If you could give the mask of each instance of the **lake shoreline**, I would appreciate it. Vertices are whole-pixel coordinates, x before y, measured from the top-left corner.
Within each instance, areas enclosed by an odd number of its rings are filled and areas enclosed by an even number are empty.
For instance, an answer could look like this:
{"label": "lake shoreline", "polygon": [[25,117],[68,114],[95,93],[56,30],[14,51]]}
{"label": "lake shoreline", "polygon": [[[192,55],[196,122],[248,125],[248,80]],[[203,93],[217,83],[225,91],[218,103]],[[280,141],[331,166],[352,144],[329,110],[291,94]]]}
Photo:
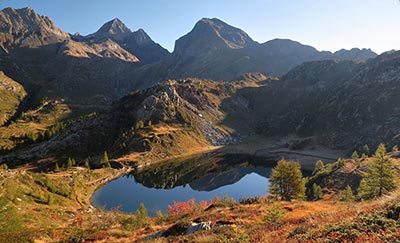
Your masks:
{"label": "lake shoreline", "polygon": [[271,161],[276,161],[282,158],[299,161],[299,162],[304,170],[313,170],[316,161],[320,159],[327,163],[334,162],[338,158],[344,155],[343,151],[330,150],[325,148],[319,147],[311,149],[292,150],[284,146],[284,144],[288,139],[267,139],[263,138],[261,143],[259,136],[253,136],[243,141],[239,144],[235,144],[222,146],[209,146],[195,149],[179,155],[171,156],[164,158],[158,158],[148,153],[146,158],[146,155],[142,155],[143,159],[133,163],[120,158],[112,160],[122,165],[123,172],[108,178],[100,182],[90,194],[88,201],[90,206],[96,208],[93,204],[91,200],[95,192],[110,182],[128,174],[136,170],[142,170],[152,166],[162,165],[165,162],[173,160],[185,160],[183,159],[205,154],[247,155],[265,159],[265,162],[260,163],[260,165],[269,166]]}

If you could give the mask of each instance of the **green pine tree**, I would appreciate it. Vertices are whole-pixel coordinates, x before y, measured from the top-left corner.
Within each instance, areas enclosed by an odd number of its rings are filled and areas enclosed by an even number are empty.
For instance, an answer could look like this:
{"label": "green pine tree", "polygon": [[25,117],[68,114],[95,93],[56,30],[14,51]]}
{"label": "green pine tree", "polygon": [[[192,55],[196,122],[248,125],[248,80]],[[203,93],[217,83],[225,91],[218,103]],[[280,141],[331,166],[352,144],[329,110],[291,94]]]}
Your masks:
{"label": "green pine tree", "polygon": [[358,152],[355,150],[352,154],[351,158],[354,160],[358,160],[360,158]]}
{"label": "green pine tree", "polygon": [[104,168],[111,168],[111,164],[110,164],[107,152],[106,150],[103,155],[103,158],[101,164],[102,164]]}
{"label": "green pine tree", "polygon": [[88,169],[89,171],[90,169],[90,164],[89,159],[86,159],[84,163],[84,167]]}
{"label": "green pine tree", "polygon": [[347,185],[345,189],[343,191],[339,192],[339,200],[342,201],[348,201],[348,202],[356,200],[355,199],[355,197],[353,193],[352,189],[350,185]]}
{"label": "green pine tree", "polygon": [[61,171],[60,170],[58,163],[56,162],[54,171],[57,172]]}
{"label": "green pine tree", "polygon": [[368,157],[364,152],[361,157],[362,160],[366,160]]}
{"label": "green pine tree", "polygon": [[294,161],[287,161],[283,159],[280,160],[275,168],[273,168],[270,179],[270,193],[280,196],[282,200],[290,201],[295,198],[304,198],[305,194],[305,179],[303,178],[299,163]]}
{"label": "green pine tree", "polygon": [[316,200],[318,200],[322,198],[323,197],[323,193],[321,187],[315,183],[314,183],[312,187],[313,193],[313,198]]}
{"label": "green pine tree", "polygon": [[71,158],[68,158],[67,163],[67,168],[71,168],[73,166],[73,162]]}
{"label": "green pine tree", "polygon": [[141,203],[135,215],[136,215],[136,219],[139,224],[144,226],[148,224],[148,215],[147,210],[144,205],[145,204]]}
{"label": "green pine tree", "polygon": [[396,173],[393,169],[394,165],[392,160],[386,151],[384,144],[380,144],[377,149],[374,155],[372,161],[368,165],[368,170],[366,176],[362,180],[359,187],[358,191],[360,198],[364,199],[368,199],[382,196],[382,195],[391,191],[396,187]]}
{"label": "green pine tree", "polygon": [[337,162],[336,160],[337,166],[337,168],[340,168],[344,166],[345,164],[345,160],[341,158],[338,158]]}
{"label": "green pine tree", "polygon": [[368,156],[369,156],[371,152],[370,153],[370,149],[368,145],[369,144],[365,144],[363,147],[363,153],[367,155]]}
{"label": "green pine tree", "polygon": [[312,174],[315,175],[320,172],[324,170],[324,164],[322,160],[318,160],[315,165],[315,166],[314,170]]}

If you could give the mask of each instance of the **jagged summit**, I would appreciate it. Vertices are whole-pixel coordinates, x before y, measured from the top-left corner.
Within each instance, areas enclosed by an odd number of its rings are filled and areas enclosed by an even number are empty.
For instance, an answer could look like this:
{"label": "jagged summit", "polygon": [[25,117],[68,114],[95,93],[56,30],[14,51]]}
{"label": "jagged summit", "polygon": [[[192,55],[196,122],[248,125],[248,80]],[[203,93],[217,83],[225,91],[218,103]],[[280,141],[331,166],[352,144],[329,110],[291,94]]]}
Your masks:
{"label": "jagged summit", "polygon": [[139,46],[141,45],[149,42],[152,41],[149,35],[141,28],[137,30],[138,31],[133,32],[136,42]]}
{"label": "jagged summit", "polygon": [[132,32],[119,18],[114,18],[114,19],[102,25],[98,31],[94,33],[84,37],[74,37],[76,40],[85,42],[90,44],[95,43],[99,44],[111,40],[118,44],[118,45],[138,58],[144,64],[156,62],[160,60],[164,57],[169,53],[166,49],[155,43],[146,32],[142,29]]}
{"label": "jagged summit", "polygon": [[13,9],[15,8],[6,8],[0,11],[0,43],[6,48],[18,46],[25,47],[33,47],[60,42],[69,39],[69,34],[65,32],[55,25],[51,19],[45,16],[42,16],[38,14],[31,8]]}
{"label": "jagged summit", "polygon": [[342,49],[333,53],[333,58],[335,58],[341,60],[365,60],[376,57],[378,55],[370,49],[362,48],[364,49],[355,48],[349,49],[351,50]]}
{"label": "jagged summit", "polygon": [[93,34],[98,38],[111,38],[115,40],[121,40],[125,38],[130,34],[133,32],[120,20],[118,18],[114,18],[114,19],[106,23],[95,33]]}

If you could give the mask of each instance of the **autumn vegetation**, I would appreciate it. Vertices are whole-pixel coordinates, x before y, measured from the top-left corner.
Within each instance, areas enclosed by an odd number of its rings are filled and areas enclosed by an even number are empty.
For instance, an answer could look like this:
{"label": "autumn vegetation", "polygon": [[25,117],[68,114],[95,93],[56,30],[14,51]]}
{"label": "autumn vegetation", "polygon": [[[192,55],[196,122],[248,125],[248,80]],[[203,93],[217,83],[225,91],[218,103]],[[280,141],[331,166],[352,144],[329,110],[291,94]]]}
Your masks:
{"label": "autumn vegetation", "polygon": [[[354,154],[351,159],[339,159],[334,163],[325,163],[319,160],[309,177],[305,177],[298,162],[281,159],[273,170],[270,179],[270,194],[262,197],[244,198],[238,201],[228,197],[216,198],[207,202],[196,202],[194,198],[185,202],[173,202],[165,213],[158,210],[156,217],[149,217],[145,205],[141,205],[134,214],[123,214],[118,209],[111,211],[96,210],[96,213],[78,210],[82,206],[87,208],[90,204],[88,200],[91,194],[97,186],[95,182],[119,176],[118,170],[109,168],[95,169],[91,168],[89,159],[81,162],[69,157],[63,166],[56,164],[54,172],[45,174],[26,172],[22,174],[15,169],[11,170],[3,164],[0,173],[3,182],[2,189],[3,196],[0,202],[0,225],[5,231],[0,232],[0,242],[12,238],[21,243],[33,239],[74,242],[93,241],[121,242],[143,240],[148,242],[321,242],[321,238],[336,242],[383,242],[392,241],[400,236],[399,207],[400,194],[396,186],[398,161],[390,156],[384,145],[380,145],[372,157],[363,158]],[[182,235],[191,222],[210,222],[211,230],[201,231],[188,235]],[[343,174],[343,187],[330,188],[319,179],[330,180]],[[110,162],[106,151],[100,157],[100,163],[106,167]],[[154,238],[149,236],[166,229],[164,236]],[[345,181],[354,175],[358,174],[360,179],[358,184],[353,180]],[[30,231],[25,228],[28,224],[33,229],[44,229]]]}

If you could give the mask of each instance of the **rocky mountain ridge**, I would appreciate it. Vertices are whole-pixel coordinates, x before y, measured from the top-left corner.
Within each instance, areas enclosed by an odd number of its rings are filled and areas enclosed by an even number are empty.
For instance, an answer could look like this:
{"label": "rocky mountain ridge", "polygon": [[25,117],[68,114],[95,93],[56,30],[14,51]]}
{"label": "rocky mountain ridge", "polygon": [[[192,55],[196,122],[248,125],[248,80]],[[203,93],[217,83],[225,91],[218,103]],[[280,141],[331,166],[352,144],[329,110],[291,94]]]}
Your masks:
{"label": "rocky mountain ridge", "polygon": [[321,52],[310,46],[304,45],[295,41],[284,39],[276,39],[260,44],[249,37],[244,31],[229,25],[221,20],[204,18],[198,22],[190,32],[176,41],[174,52],[169,57],[165,59],[163,65],[156,65],[154,68],[165,70],[159,75],[173,78],[194,77],[198,77],[217,80],[233,80],[242,74],[256,72],[274,76],[279,76],[283,75],[296,66],[304,62],[318,60],[332,59],[347,60],[358,60],[363,61],[377,56],[372,50],[355,48],[349,51],[343,50],[334,53],[326,51]]}
{"label": "rocky mountain ridge", "polygon": [[14,47],[21,47],[30,48],[50,44],[62,42],[70,39],[68,34],[55,25],[49,17],[38,15],[33,9],[29,8],[18,9],[6,8],[0,11],[0,44],[4,50]]}
{"label": "rocky mountain ridge", "polygon": [[116,18],[106,23],[95,33],[85,36],[68,34],[55,25],[48,17],[40,16],[29,8],[16,10],[11,8],[7,8],[1,11],[0,52],[0,69],[23,85],[27,92],[39,100],[44,97],[66,100],[68,103],[98,105],[109,104],[115,99],[135,89],[145,89],[158,82],[171,78],[197,77],[218,80],[230,81],[244,74],[257,72],[269,75],[283,75],[293,67],[305,61],[332,58],[355,58],[366,59],[376,54],[366,50],[352,50],[350,55],[345,51],[340,51],[337,55],[326,52],[319,52],[313,48],[288,40],[275,40],[260,44],[251,39],[244,31],[229,25],[220,20],[204,18],[197,23],[192,31],[177,41],[175,49],[172,54],[153,41],[143,29],[132,32],[122,21]]}
{"label": "rocky mountain ridge", "polygon": [[366,62],[344,61],[319,61],[302,64],[281,78],[281,80],[251,93],[251,105],[256,108],[256,112],[263,114],[265,122],[258,124],[258,131],[270,135],[296,134],[305,137],[313,136],[317,143],[336,148],[345,149],[359,149],[366,143],[376,147],[380,142],[385,142],[392,146],[400,143],[399,138],[400,131],[397,126],[398,122],[399,104],[400,52],[393,52],[383,54]]}

